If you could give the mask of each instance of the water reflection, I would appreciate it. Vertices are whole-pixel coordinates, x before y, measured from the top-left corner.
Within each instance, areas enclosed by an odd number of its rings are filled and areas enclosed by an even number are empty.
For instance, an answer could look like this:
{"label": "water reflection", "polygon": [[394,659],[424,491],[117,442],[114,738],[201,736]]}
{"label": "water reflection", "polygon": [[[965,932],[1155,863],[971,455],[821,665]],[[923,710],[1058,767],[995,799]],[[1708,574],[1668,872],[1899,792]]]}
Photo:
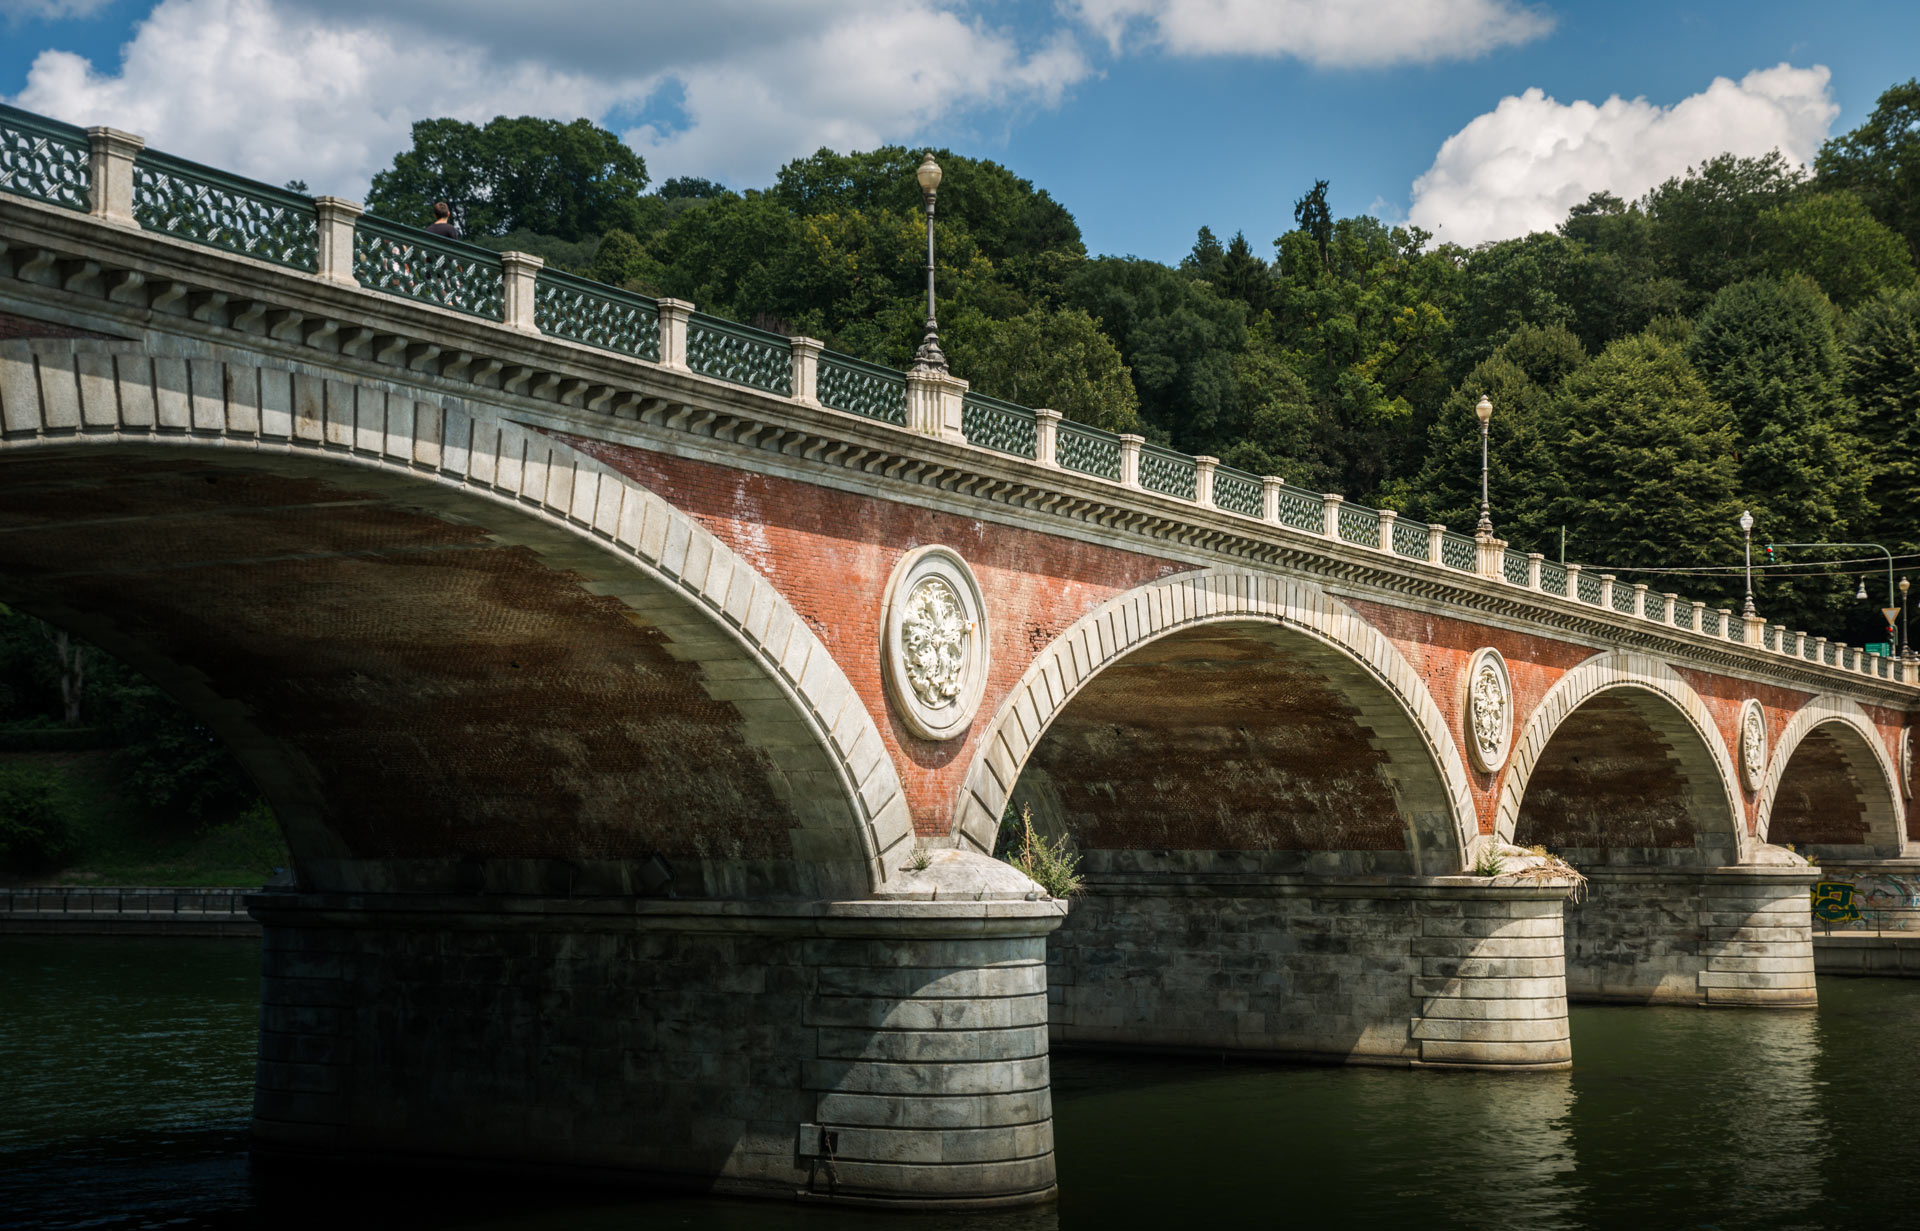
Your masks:
{"label": "water reflection", "polygon": [[1920,1135],[1920,1079],[1910,1058],[1920,1031],[1920,981],[1822,980],[1818,1013],[1579,1006],[1572,1017],[1576,1068],[1564,1073],[1495,1074],[1297,1067],[1066,1053],[1054,1058],[1061,1203],[1034,1210],[907,1219],[785,1204],[649,1197],[551,1182],[506,1186],[479,1175],[346,1172],[334,1167],[252,1167],[245,1156],[257,960],[249,945],[226,942],[0,941],[0,1223],[38,1227],[331,1228],[543,1231],[696,1226],[745,1231],[813,1231],[910,1226],[919,1231],[1071,1231],[1205,1220],[1236,1226],[1408,1226],[1422,1228],[1807,1228],[1920,1226],[1908,1180]]}

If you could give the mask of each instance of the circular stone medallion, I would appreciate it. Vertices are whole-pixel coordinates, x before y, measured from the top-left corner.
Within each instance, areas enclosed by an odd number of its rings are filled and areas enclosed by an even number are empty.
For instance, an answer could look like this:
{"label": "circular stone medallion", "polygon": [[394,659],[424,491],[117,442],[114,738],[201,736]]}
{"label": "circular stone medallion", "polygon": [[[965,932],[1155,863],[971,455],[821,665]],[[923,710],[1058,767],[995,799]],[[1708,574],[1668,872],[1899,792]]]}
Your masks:
{"label": "circular stone medallion", "polygon": [[944,546],[929,546],[907,553],[894,568],[885,597],[882,656],[887,693],[894,708],[914,734],[929,740],[946,740],[964,733],[979,707],[986,681],[988,656],[982,595],[969,567],[959,555]]}
{"label": "circular stone medallion", "polygon": [[1769,738],[1765,716],[1759,701],[1749,698],[1742,706],[1739,729],[1740,770],[1743,782],[1748,792],[1758,792],[1766,774]]}
{"label": "circular stone medallion", "polygon": [[1898,768],[1903,798],[1912,799],[1914,794],[1913,777],[1913,761],[1912,728],[1903,728],[1900,735],[1898,747]]}
{"label": "circular stone medallion", "polygon": [[1467,745],[1476,768],[1485,773],[1496,773],[1507,757],[1513,729],[1513,702],[1510,676],[1502,655],[1495,649],[1484,646],[1473,655],[1467,676]]}

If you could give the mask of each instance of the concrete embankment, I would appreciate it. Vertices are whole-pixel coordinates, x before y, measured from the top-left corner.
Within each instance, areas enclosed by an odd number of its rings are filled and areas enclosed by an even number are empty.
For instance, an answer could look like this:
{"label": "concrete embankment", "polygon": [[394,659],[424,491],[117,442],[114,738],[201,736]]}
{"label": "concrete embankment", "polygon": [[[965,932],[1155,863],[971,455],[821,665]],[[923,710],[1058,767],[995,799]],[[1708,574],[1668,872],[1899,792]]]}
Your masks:
{"label": "concrete embankment", "polygon": [[1920,978],[1920,931],[1848,931],[1813,935],[1816,974],[1823,975],[1890,976]]}
{"label": "concrete embankment", "polygon": [[63,886],[0,888],[0,935],[103,935],[258,938],[261,928],[246,912],[245,899],[251,889]]}

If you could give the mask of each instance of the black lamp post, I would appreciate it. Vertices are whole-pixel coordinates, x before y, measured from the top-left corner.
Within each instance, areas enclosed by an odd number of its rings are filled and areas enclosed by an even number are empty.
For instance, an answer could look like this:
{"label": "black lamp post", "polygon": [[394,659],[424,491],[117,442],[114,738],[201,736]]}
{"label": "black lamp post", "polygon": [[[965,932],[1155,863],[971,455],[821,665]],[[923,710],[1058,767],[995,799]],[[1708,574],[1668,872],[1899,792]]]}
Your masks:
{"label": "black lamp post", "polygon": [[1490,400],[1483,395],[1474,409],[1480,425],[1482,449],[1482,497],[1479,521],[1476,526],[1476,535],[1491,537],[1495,531],[1490,516],[1488,477],[1488,439],[1489,425],[1493,410]]}
{"label": "black lamp post", "polygon": [[1907,578],[1901,577],[1898,587],[1900,593],[1901,607],[1899,655],[1903,660],[1909,656],[1909,645],[1907,633],[1908,617],[1908,608],[1907,599],[1910,583]]}
{"label": "black lamp post", "polygon": [[1757,615],[1753,596],[1751,572],[1751,531],[1754,521],[1750,511],[1743,511],[1739,520],[1744,539],[1744,551],[1746,592],[1743,613],[1747,618]]}
{"label": "black lamp post", "polygon": [[916,169],[916,178],[924,194],[927,220],[928,255],[927,260],[927,315],[923,340],[915,356],[914,370],[946,373],[948,364],[938,341],[935,297],[935,248],[934,225],[936,192],[942,177],[941,169],[929,151]]}

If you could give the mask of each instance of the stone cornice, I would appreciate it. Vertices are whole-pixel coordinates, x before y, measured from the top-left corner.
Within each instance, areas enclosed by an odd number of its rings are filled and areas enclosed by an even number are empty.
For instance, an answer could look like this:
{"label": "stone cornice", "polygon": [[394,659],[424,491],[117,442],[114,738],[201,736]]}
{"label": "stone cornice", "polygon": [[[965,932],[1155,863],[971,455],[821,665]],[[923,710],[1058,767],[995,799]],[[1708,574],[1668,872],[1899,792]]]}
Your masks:
{"label": "stone cornice", "polygon": [[1911,685],[1691,631],[1477,575],[1111,482],[580,344],[524,331],[36,203],[0,195],[0,305],[98,332],[180,338],[495,405],[531,427],[607,440],[1158,556],[1205,568],[1231,562],[1312,577],[1334,594],[1605,648],[1633,648],[1713,672],[1905,709],[1915,696]]}

